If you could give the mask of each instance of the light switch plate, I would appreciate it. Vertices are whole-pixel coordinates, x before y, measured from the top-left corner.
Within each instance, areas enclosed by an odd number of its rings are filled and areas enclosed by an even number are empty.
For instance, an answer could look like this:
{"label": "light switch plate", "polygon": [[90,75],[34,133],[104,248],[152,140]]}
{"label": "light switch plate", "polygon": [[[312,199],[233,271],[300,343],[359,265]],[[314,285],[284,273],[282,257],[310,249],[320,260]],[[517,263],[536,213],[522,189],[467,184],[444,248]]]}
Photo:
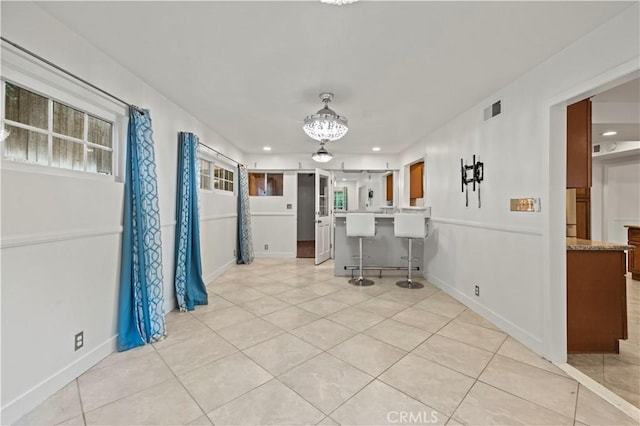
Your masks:
{"label": "light switch plate", "polygon": [[510,200],[510,211],[525,212],[540,212],[540,198],[516,198]]}

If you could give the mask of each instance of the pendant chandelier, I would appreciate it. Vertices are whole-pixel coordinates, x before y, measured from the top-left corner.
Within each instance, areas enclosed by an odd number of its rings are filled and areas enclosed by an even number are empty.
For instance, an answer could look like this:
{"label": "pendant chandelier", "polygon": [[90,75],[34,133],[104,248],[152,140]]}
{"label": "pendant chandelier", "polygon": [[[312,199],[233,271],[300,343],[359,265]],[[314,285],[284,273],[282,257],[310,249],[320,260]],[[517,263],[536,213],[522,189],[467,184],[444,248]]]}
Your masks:
{"label": "pendant chandelier", "polygon": [[329,152],[328,152],[324,146],[325,142],[321,141],[323,142],[320,142],[320,147],[318,151],[312,154],[312,159],[317,162],[324,163],[330,161],[333,157],[333,155]]}
{"label": "pendant chandelier", "polygon": [[355,2],[359,0],[320,0],[322,3],[336,5],[341,5],[350,4]]}
{"label": "pendant chandelier", "polygon": [[313,139],[324,143],[337,140],[343,137],[348,131],[347,121],[346,117],[340,116],[327,106],[333,100],[333,93],[320,93],[320,98],[324,103],[324,107],[315,114],[307,116],[304,121],[303,129],[307,135]]}

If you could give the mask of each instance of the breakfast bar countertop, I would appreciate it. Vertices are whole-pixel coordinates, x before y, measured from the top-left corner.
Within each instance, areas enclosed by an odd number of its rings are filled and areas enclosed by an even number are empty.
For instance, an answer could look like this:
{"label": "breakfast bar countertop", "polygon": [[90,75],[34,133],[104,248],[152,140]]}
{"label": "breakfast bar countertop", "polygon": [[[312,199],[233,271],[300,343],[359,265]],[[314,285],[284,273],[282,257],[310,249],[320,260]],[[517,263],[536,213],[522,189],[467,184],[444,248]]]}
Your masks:
{"label": "breakfast bar countertop", "polygon": [[619,250],[634,250],[634,246],[627,245],[623,244],[595,241],[575,238],[573,237],[566,237],[566,246],[567,250],[591,250],[596,251]]}

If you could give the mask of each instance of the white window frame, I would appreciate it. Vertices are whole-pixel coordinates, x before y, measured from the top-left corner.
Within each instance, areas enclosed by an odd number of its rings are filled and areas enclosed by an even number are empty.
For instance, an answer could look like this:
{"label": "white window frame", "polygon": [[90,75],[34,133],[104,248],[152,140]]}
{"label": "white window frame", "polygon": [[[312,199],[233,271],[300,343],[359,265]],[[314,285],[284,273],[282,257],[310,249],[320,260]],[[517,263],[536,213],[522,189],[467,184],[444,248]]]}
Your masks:
{"label": "white window frame", "polygon": [[[0,118],[4,126],[5,81],[45,97],[50,101],[55,101],[112,124],[112,174],[108,175],[99,173],[68,169],[13,160],[4,158],[4,143],[0,143],[2,168],[24,172],[64,176],[85,179],[93,179],[120,182],[124,182],[124,171],[128,114],[128,107],[89,87],[34,59],[10,46],[3,44],[1,50],[1,86]],[[32,129],[20,123],[19,127],[25,128],[43,133],[43,129]],[[52,134],[66,140],[74,140],[70,136]],[[85,134],[89,129],[85,124]],[[85,161],[86,149],[83,155]]]}
{"label": "white window frame", "polygon": [[[214,156],[209,154],[203,150],[198,150],[198,161],[202,160],[208,162],[210,165],[210,173],[209,177],[210,181],[210,189],[204,189],[199,185],[198,190],[228,196],[235,196],[237,193],[238,180],[237,169],[233,166],[221,161]],[[229,191],[215,188],[214,183],[214,178],[215,166],[233,172],[233,191]]]}
{"label": "white window frame", "polygon": [[[0,148],[3,161],[19,163],[26,163],[31,165],[65,170],[69,171],[111,176],[115,174],[114,136],[116,128],[114,123],[90,113],[47,96],[6,80],[0,80],[1,86],[0,93],[3,103],[1,120],[1,124],[4,129],[6,125],[23,129],[47,136],[48,151],[47,160],[47,164],[32,163],[27,161],[15,160],[5,157],[5,140],[0,140]],[[47,129],[43,129],[15,121],[6,119],[4,112],[4,106],[6,91],[6,84],[11,84],[24,90],[27,90],[47,99]],[[83,138],[81,139],[63,134],[57,133],[53,130],[53,114],[54,102],[83,113]],[[83,170],[63,168],[52,165],[53,158],[53,137],[74,143],[83,145]],[[89,125],[89,116],[93,117],[111,124],[111,147],[106,147],[102,145],[90,142],[88,139]],[[90,148],[111,152],[112,157],[111,174],[89,171],[87,169],[87,161],[88,153]]]}

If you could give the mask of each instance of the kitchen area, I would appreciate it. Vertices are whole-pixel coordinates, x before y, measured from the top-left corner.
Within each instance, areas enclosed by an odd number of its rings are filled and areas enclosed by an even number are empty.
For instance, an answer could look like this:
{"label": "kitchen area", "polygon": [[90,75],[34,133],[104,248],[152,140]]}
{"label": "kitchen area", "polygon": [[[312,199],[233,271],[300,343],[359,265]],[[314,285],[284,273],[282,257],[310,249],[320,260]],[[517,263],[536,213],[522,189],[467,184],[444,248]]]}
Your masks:
{"label": "kitchen area", "polygon": [[[419,162],[420,166],[412,168],[414,175],[409,181],[409,205],[400,202],[400,196],[397,182],[399,171],[395,170],[377,171],[370,170],[366,171],[333,171],[334,177],[334,275],[354,277],[358,275],[359,239],[347,235],[347,215],[354,213],[373,213],[374,219],[375,235],[363,239],[364,267],[365,276],[398,276],[407,275],[408,239],[396,237],[394,233],[394,213],[408,213],[422,216],[425,222],[426,236],[431,209],[423,205],[424,193],[424,162]],[[416,259],[413,263],[412,270],[414,276],[423,276],[422,264],[424,240],[416,237],[412,242],[412,258]]]}
{"label": "kitchen area", "polygon": [[568,363],[636,407],[640,407],[640,280],[640,255],[637,251],[640,246],[640,120],[639,79],[636,78],[575,103],[567,107],[567,199],[566,218],[567,252],[567,341]]}

